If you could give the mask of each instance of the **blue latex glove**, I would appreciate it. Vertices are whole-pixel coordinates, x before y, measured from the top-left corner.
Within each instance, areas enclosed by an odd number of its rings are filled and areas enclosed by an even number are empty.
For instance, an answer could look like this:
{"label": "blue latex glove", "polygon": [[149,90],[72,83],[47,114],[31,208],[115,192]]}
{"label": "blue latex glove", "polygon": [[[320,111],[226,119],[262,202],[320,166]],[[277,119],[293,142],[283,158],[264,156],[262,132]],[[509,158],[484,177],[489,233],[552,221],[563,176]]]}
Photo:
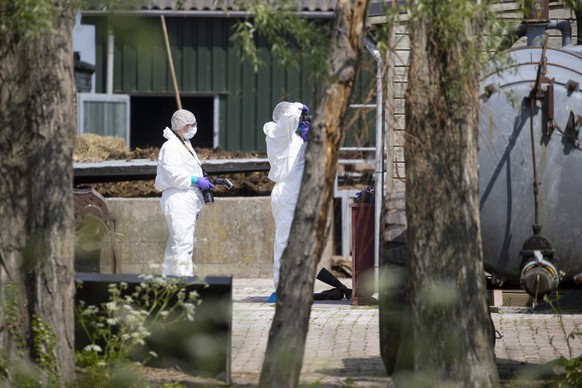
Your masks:
{"label": "blue latex glove", "polygon": [[308,141],[308,133],[310,129],[310,122],[306,120],[301,122],[300,122],[298,127],[296,131],[297,134],[302,137],[303,141],[306,142]]}
{"label": "blue latex glove", "polygon": [[191,180],[192,184],[197,184],[200,188],[202,190],[208,190],[215,187],[210,181],[207,177],[202,177],[192,176]]}
{"label": "blue latex glove", "polygon": [[303,113],[301,114],[308,115],[310,110],[309,109],[307,106],[308,105],[303,104],[302,112]]}

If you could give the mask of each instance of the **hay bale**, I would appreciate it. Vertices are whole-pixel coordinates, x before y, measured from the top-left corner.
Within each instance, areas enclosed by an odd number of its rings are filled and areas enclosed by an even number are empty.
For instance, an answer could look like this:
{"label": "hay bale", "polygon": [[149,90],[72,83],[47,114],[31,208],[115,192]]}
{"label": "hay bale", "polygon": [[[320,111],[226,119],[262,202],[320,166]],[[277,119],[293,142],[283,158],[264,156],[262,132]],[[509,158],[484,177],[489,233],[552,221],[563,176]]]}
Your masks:
{"label": "hay bale", "polygon": [[[150,148],[129,150],[123,139],[112,136],[102,136],[94,134],[85,134],[77,137],[73,158],[74,162],[95,163],[110,160],[122,160],[143,159],[158,160],[159,148]],[[248,172],[244,173],[225,174],[221,177],[229,179],[235,185],[230,191],[220,184],[214,191],[215,196],[244,196],[269,195],[274,185],[268,178],[266,172]],[[161,194],[155,189],[153,179],[144,181],[134,181],[108,182],[76,185],[80,188],[93,188],[105,197],[157,197]],[[219,149],[205,148],[195,148],[200,160],[215,159],[238,159],[267,157],[263,154],[252,152],[248,153],[227,151]]]}
{"label": "hay bale", "polygon": [[77,137],[73,158],[73,162],[97,162],[109,160],[114,160],[127,159],[131,157],[131,152],[123,139],[115,136],[102,136],[94,134],[84,134]]}

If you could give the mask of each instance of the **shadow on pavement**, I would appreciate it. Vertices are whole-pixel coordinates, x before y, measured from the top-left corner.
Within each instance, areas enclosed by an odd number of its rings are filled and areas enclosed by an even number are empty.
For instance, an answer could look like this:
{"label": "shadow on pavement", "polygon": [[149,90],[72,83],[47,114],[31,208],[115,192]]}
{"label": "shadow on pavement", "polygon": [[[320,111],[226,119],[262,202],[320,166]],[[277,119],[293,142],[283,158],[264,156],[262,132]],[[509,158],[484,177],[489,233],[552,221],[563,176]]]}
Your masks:
{"label": "shadow on pavement", "polygon": [[512,360],[502,359],[497,359],[496,364],[497,364],[499,376],[502,383],[523,384],[527,383],[529,387],[533,387],[538,386],[538,384],[544,385],[550,383],[559,373],[554,366],[549,363],[545,364],[540,364],[521,362],[517,362]]}

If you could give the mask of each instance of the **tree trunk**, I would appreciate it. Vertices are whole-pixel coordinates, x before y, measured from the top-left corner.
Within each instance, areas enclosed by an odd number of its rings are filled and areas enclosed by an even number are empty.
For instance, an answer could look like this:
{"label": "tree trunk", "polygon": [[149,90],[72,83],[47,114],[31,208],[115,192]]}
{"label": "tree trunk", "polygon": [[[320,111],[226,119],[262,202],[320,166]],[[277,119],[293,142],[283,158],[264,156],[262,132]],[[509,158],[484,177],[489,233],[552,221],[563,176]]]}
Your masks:
{"label": "tree trunk", "polygon": [[321,256],[329,230],[328,214],[332,203],[334,183],[340,144],[343,138],[343,120],[349,104],[363,40],[367,1],[338,0],[335,15],[335,21],[331,43],[333,51],[330,61],[331,78],[317,104],[317,108],[310,132],[310,141],[306,154],[306,160],[301,189],[287,247],[281,259],[281,277],[275,314],[271,328],[259,385],[263,387],[294,387],[298,385],[313,298],[313,290],[317,264]]}
{"label": "tree trunk", "polygon": [[[74,330],[73,297],[74,216],[72,192],[72,156],[76,130],[75,88],[73,75],[72,30],[74,16],[68,5],[55,2],[59,12],[54,21],[54,30],[45,33],[38,39],[23,41],[22,35],[2,36],[0,59],[0,183],[0,279],[0,344],[2,365],[8,367],[21,356],[30,356],[49,376],[62,382],[70,381],[74,375]],[[47,330],[38,330],[45,325]]]}
{"label": "tree trunk", "polygon": [[[409,297],[413,343],[412,361],[415,377],[424,379],[432,386],[444,385],[490,387],[499,385],[493,349],[489,341],[492,335],[488,316],[480,234],[478,177],[477,172],[478,138],[478,67],[468,59],[478,43],[467,39],[480,35],[474,21],[463,23],[465,31],[444,42],[447,32],[430,23],[429,18],[420,18],[411,24],[411,61],[406,98],[406,194],[407,238],[411,293]],[[443,9],[438,9],[435,13],[442,14]]]}

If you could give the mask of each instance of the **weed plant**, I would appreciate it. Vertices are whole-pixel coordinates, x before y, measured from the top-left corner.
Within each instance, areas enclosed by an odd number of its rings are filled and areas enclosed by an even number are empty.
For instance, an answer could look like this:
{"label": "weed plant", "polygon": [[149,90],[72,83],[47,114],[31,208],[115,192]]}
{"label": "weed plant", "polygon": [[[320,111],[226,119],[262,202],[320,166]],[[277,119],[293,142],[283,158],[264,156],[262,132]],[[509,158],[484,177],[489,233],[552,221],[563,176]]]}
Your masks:
{"label": "weed plant", "polygon": [[555,387],[562,387],[566,388],[573,387],[582,387],[582,354],[575,354],[575,351],[580,351],[578,347],[574,347],[571,343],[581,336],[582,338],[582,332],[579,325],[572,332],[568,333],[565,327],[559,304],[559,293],[557,293],[555,303],[547,297],[544,297],[544,301],[549,304],[556,313],[560,321],[560,327],[566,339],[568,350],[568,359],[561,357],[550,364],[560,368],[564,371],[558,375],[555,380]]}
{"label": "weed plant", "polygon": [[[177,279],[148,275],[143,275],[141,283],[133,288],[123,282],[108,285],[108,301],[99,305],[87,305],[83,300],[76,306],[75,314],[88,343],[84,348],[76,353],[76,366],[94,371],[104,369],[110,370],[113,366],[133,362],[143,365],[158,354],[150,350],[147,358],[139,360],[131,360],[131,352],[137,347],[146,345],[147,338],[155,331],[185,320],[193,321],[196,307],[201,302],[196,291],[188,292],[185,284],[181,284]],[[78,282],[77,287],[82,287],[82,283]]]}

